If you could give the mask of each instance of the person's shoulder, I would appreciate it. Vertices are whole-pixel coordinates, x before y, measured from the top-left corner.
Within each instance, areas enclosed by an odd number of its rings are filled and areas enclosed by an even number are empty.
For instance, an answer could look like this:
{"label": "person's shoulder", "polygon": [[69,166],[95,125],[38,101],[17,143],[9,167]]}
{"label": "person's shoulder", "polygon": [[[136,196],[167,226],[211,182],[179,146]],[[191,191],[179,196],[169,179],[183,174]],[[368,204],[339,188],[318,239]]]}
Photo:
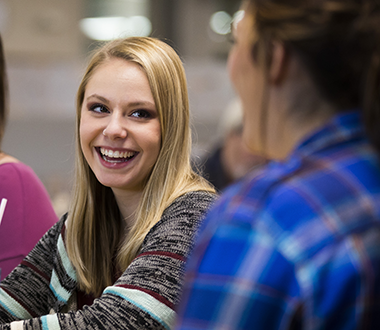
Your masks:
{"label": "person's shoulder", "polygon": [[264,227],[266,227],[265,222],[269,223],[274,216],[283,215],[290,215],[297,211],[299,206],[305,203],[302,194],[297,194],[298,190],[297,186],[303,186],[298,181],[297,174],[300,169],[297,164],[296,166],[277,162],[274,162],[252,173],[229,187],[224,191],[218,200],[213,206],[208,214],[207,222],[221,222],[251,227],[256,225],[260,222],[264,221]]}
{"label": "person's shoulder", "polygon": [[[34,190],[41,187],[42,183],[32,169],[27,165],[21,162],[7,162],[0,165],[0,174],[1,190],[4,192],[10,193],[18,195],[24,192],[24,187],[32,187]],[[41,189],[37,189],[38,191]]]}
{"label": "person's shoulder", "polygon": [[[218,195],[204,191],[192,191],[184,194],[175,199],[165,210],[162,215],[160,220],[151,228],[144,241],[142,250],[152,249],[152,246],[160,245],[166,242],[170,242],[171,249],[175,248],[183,251],[187,250],[192,243],[196,233],[204,219],[207,212]],[[187,253],[181,252],[184,256]],[[178,246],[178,242],[181,242],[180,246]]]}
{"label": "person's shoulder", "polygon": [[216,194],[205,191],[190,191],[176,198],[164,211],[160,220],[152,229],[154,231],[164,228],[173,227],[177,228],[186,227],[198,227],[200,223],[204,218],[205,215],[217,198]]}
{"label": "person's shoulder", "polygon": [[38,177],[37,176],[31,167],[19,161],[14,161],[16,162],[8,162],[0,164],[2,172],[6,172],[8,177],[9,176],[13,176],[15,179],[16,177],[22,180],[28,180],[39,181]]}
{"label": "person's shoulder", "polygon": [[0,165],[6,164],[19,163],[19,160],[14,157],[7,154],[1,153],[0,154]]}
{"label": "person's shoulder", "polygon": [[[55,223],[58,220],[56,216],[55,212],[51,203],[50,197],[43,183],[31,167],[21,162],[17,162],[13,163],[8,163],[0,166],[8,166],[6,171],[7,175],[7,180],[12,182],[11,190],[15,192],[18,191],[22,194],[27,212],[31,212],[31,214],[39,213],[44,219],[48,219],[47,224]],[[4,181],[2,176],[0,181]]]}
{"label": "person's shoulder", "polygon": [[7,169],[8,170],[16,171],[20,172],[27,171],[31,170],[31,168],[25,164],[15,159],[13,157],[11,158],[15,160],[13,161],[6,161],[0,162],[0,168],[3,170]]}
{"label": "person's shoulder", "polygon": [[176,198],[164,211],[160,222],[170,221],[170,219],[177,218],[193,219],[197,220],[202,217],[208,211],[211,206],[217,199],[217,195],[213,193],[205,191],[190,191]]}
{"label": "person's shoulder", "polygon": [[191,191],[184,194],[176,198],[166,210],[177,208],[208,208],[219,196],[215,193],[210,192],[201,190]]}
{"label": "person's shoulder", "polygon": [[272,191],[280,183],[284,176],[283,174],[276,164],[268,164],[247,174],[247,175],[229,186],[224,190],[215,205],[215,207],[223,209],[225,212],[232,204],[234,208],[247,204],[251,207],[257,207],[260,202],[267,196],[268,192]]}

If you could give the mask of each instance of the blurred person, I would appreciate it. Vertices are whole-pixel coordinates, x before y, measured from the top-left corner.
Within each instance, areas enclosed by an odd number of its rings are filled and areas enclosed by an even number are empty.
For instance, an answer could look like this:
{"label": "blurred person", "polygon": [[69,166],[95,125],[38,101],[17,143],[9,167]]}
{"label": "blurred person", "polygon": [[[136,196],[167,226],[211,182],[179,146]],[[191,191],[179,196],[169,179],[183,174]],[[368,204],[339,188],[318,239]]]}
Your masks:
{"label": "blurred person", "polygon": [[[58,219],[51,203],[50,198],[44,186],[32,169],[15,158],[5,153],[0,149],[0,200],[6,206],[0,222],[0,269],[1,273],[0,280],[6,277],[12,269],[16,267],[31,250],[48,229],[56,223]],[[0,146],[4,134],[7,117],[7,93],[8,91],[5,60],[1,37],[0,38]]]}
{"label": "blurred person", "polygon": [[189,123],[189,108],[185,73],[180,58],[170,46],[158,39],[138,37],[111,41],[96,51],[89,63],[77,92],[76,159],[76,172],[72,202],[68,212],[40,241],[22,264],[18,267],[0,284],[0,329],[168,329],[172,326],[182,286],[184,263],[193,244],[194,236],[206,211],[216,197],[214,190],[204,179],[193,172],[190,165],[191,137]]}
{"label": "blurred person", "polygon": [[209,155],[201,159],[199,167],[202,174],[219,192],[223,190],[232,183],[242,178],[249,172],[262,166],[266,161],[264,157],[256,153],[252,153],[247,147],[242,138],[243,118],[240,99],[234,99],[228,104],[220,121],[218,129],[220,140]]}
{"label": "blurred person", "polygon": [[234,26],[234,43],[228,59],[229,76],[242,101],[244,116],[243,139],[252,151],[265,153],[272,161],[257,173],[228,189],[208,214],[188,266],[177,329],[280,329],[367,329],[380,329],[380,76],[380,2],[372,0],[250,0],[243,3],[244,16]]}

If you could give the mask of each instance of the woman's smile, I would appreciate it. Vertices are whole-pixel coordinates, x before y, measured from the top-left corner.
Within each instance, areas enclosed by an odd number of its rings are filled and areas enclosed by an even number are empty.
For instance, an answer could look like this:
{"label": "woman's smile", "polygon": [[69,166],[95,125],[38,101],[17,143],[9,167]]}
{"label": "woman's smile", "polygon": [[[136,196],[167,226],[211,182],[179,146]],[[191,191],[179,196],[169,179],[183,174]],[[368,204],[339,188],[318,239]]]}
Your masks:
{"label": "woman's smile", "polygon": [[136,159],[139,154],[139,152],[121,150],[119,149],[116,150],[111,148],[101,147],[95,147],[95,151],[97,152],[101,165],[109,169],[114,169],[114,170],[123,168],[132,165],[134,159]]}

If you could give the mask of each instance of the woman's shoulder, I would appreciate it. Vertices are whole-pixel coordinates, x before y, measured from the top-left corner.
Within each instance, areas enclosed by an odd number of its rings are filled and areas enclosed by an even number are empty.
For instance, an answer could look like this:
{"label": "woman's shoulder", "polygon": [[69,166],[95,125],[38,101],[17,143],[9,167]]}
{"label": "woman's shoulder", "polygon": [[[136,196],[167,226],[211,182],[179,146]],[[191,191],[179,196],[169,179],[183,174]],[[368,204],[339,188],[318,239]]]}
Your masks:
{"label": "woman's shoulder", "polygon": [[0,165],[0,188],[3,196],[9,199],[18,200],[18,204],[22,202],[25,212],[29,213],[29,218],[37,217],[41,219],[45,222],[45,227],[49,227],[57,221],[58,219],[54,210],[48,193],[43,183],[31,167],[21,162],[9,162]]}
{"label": "woman's shoulder", "polygon": [[158,249],[159,250],[169,250],[179,254],[185,256],[188,252],[193,243],[194,237],[204,219],[207,212],[217,197],[217,195],[206,191],[192,191],[184,194],[175,199],[166,209],[163,213],[161,218],[150,230],[144,240],[142,248],[142,252]]}
{"label": "woman's shoulder", "polygon": [[3,153],[0,153],[0,165],[5,164],[21,163],[20,162],[20,161],[14,157]]}
{"label": "woman's shoulder", "polygon": [[187,228],[191,230],[195,230],[204,218],[205,215],[217,198],[216,194],[205,191],[190,191],[178,197],[165,209],[159,222],[151,229],[151,233],[157,233],[163,231],[169,232],[170,231],[181,231]]}
{"label": "woman's shoulder", "polygon": [[50,203],[48,194],[45,187],[37,175],[31,167],[21,162],[8,162],[0,164],[0,182],[1,190],[5,195],[3,196],[13,196],[16,198],[20,198],[20,196],[27,196],[33,203],[37,201],[44,204]]}
{"label": "woman's shoulder", "polygon": [[6,175],[7,178],[12,178],[12,181],[18,179],[21,181],[25,182],[25,180],[30,181],[39,182],[39,180],[37,176],[31,167],[21,162],[16,160],[17,161],[1,162],[0,160],[0,165],[1,173],[5,175]]}
{"label": "woman's shoulder", "polygon": [[27,165],[23,163],[12,157],[11,157],[9,161],[8,160],[10,156],[6,156],[6,158],[4,158],[0,159],[0,167],[2,170],[7,169],[12,170],[16,172],[17,171],[22,172],[27,171],[27,172],[31,171],[31,168]]}
{"label": "woman's shoulder", "polygon": [[191,191],[184,194],[176,198],[164,211],[163,216],[173,214],[180,213],[184,211],[187,212],[200,212],[202,213],[208,210],[210,207],[216,200],[218,196],[217,194],[206,191],[198,190],[200,191]]}
{"label": "woman's shoulder", "polygon": [[212,202],[211,203],[217,199],[218,195],[215,193],[203,190],[197,190],[195,191],[190,191],[176,198],[172,204],[183,203],[203,203],[201,202],[208,203]]}

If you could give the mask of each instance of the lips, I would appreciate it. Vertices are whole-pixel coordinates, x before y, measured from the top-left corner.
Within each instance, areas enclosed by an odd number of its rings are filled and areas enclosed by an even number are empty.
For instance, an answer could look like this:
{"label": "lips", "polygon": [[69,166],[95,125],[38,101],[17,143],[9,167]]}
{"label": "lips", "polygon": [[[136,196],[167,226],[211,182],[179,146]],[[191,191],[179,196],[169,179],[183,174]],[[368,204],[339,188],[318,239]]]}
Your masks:
{"label": "lips", "polygon": [[108,149],[101,147],[97,147],[96,149],[99,154],[104,161],[111,163],[123,163],[128,161],[134,158],[138,153],[139,152],[128,151],[114,150]]}

